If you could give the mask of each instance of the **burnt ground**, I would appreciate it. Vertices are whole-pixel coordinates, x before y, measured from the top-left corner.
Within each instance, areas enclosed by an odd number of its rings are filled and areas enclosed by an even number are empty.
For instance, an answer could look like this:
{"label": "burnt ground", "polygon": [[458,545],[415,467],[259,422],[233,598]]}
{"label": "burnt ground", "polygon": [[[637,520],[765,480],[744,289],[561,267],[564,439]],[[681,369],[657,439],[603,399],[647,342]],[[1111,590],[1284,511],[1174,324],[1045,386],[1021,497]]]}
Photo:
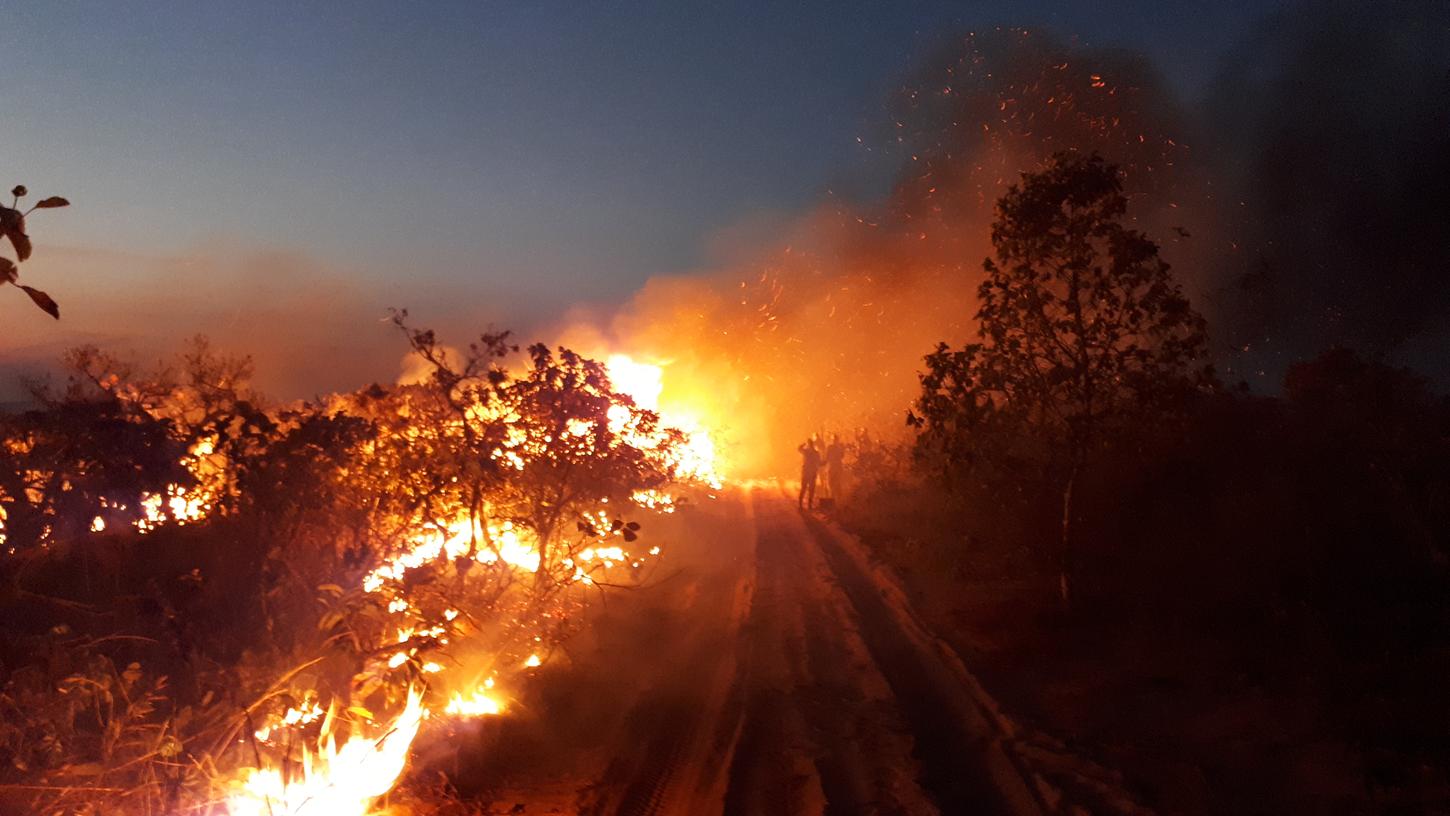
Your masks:
{"label": "burnt ground", "polygon": [[647,587],[609,595],[588,634],[570,644],[568,659],[544,673],[513,715],[463,730],[432,765],[452,775],[463,792],[485,799],[497,813],[666,814],[987,814],[1023,812],[1023,798],[1002,795],[1002,772],[989,761],[990,739],[970,713],[971,699],[934,650],[900,625],[902,612],[824,524],[772,490],[732,493],[699,503],[646,531],[667,544],[665,564]]}

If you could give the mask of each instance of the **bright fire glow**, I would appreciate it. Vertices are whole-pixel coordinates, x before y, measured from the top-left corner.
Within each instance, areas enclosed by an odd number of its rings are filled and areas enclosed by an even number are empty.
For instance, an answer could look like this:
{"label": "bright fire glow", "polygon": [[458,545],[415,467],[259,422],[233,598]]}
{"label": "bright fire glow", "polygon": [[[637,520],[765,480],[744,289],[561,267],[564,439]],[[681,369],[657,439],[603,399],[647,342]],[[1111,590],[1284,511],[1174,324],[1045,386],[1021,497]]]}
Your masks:
{"label": "bright fire glow", "polygon": [[503,707],[501,702],[486,687],[476,689],[467,695],[456,693],[451,697],[445,709],[446,714],[459,717],[473,717],[497,715],[502,713]]}
{"label": "bright fire glow", "polygon": [[[719,487],[722,483],[714,440],[697,416],[679,409],[661,407],[665,370],[660,366],[640,362],[624,354],[613,354],[607,360],[607,370],[614,390],[632,397],[637,406],[658,413],[663,427],[678,430],[685,436],[673,462],[679,477]],[[662,437],[634,432],[629,425],[631,414],[625,406],[614,406],[609,411],[611,429],[625,436],[628,443],[643,450],[658,449],[663,443]],[[642,501],[636,496],[638,503],[648,507],[673,504],[645,494]]]}
{"label": "bright fire glow", "polygon": [[[448,644],[450,635],[467,634],[476,623],[457,609],[445,608],[439,620],[429,620],[423,607],[399,596],[409,572],[443,560],[469,558],[481,565],[526,576],[539,571],[543,560],[535,531],[512,522],[471,520],[465,513],[414,535],[362,579],[361,590],[378,596],[396,623],[396,646],[381,652],[377,660],[392,677],[412,681],[404,709],[384,723],[362,722],[339,728],[338,702],[325,711],[313,690],[306,693],[304,702],[268,717],[252,735],[261,747],[257,764],[229,777],[223,812],[228,816],[369,816],[379,798],[390,792],[403,772],[414,739],[429,712],[420,675],[449,689],[448,675],[461,667],[432,660],[428,649]],[[628,395],[639,409],[657,412],[660,422],[655,427],[627,405],[613,405],[608,411],[609,430],[625,445],[656,454],[670,453],[669,463],[678,479],[720,486],[714,442],[698,420],[687,412],[660,410],[665,369],[618,354],[608,359],[607,368],[614,391]],[[180,462],[194,477],[189,486],[169,485],[163,492],[142,494],[135,528],[143,534],[165,525],[197,522],[226,507],[228,463],[211,438],[194,444]],[[648,556],[625,549],[637,525],[625,528],[606,501],[581,519],[589,537],[561,560],[579,586],[594,585],[596,575],[624,564],[636,568],[649,556],[659,556],[660,547],[649,548]],[[564,439],[531,440],[523,430],[511,427],[493,459],[522,471],[539,453],[528,445],[586,444],[594,429],[593,421],[571,420]],[[451,694],[439,713],[462,718],[501,715],[505,699],[490,676],[480,686]],[[651,510],[673,513],[678,497],[659,489],[634,492],[633,504]],[[519,652],[505,657],[515,672],[538,668],[545,662],[538,652]],[[91,526],[96,533],[107,529],[106,518],[96,515]],[[543,630],[526,630],[534,642],[543,643]],[[0,509],[0,543],[4,543],[3,513]],[[109,510],[125,510],[123,506],[102,504]]]}
{"label": "bright fire glow", "polygon": [[405,709],[375,738],[352,734],[341,747],[337,747],[334,733],[335,717],[328,716],[315,750],[304,749],[300,764],[288,764],[289,774],[278,768],[251,769],[238,791],[226,801],[228,816],[367,816],[375,799],[386,794],[393,786],[405,767],[410,747],[426,714],[420,689],[410,690]]}
{"label": "bright fire glow", "polygon": [[663,369],[658,366],[637,362],[626,354],[615,354],[608,357],[607,368],[611,383],[618,392],[629,395],[639,407],[653,411],[659,411],[659,398],[663,388]]}

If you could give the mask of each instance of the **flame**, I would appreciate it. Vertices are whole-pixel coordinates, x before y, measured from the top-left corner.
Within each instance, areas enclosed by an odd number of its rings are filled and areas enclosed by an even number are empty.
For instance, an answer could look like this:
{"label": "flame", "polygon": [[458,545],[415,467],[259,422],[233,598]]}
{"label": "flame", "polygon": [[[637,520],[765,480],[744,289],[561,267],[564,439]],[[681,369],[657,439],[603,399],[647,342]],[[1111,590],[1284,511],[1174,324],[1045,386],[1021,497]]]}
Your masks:
{"label": "flame", "polygon": [[[681,479],[698,481],[717,488],[723,484],[715,442],[697,414],[672,402],[663,408],[661,400],[664,389],[664,370],[662,366],[640,362],[625,354],[618,353],[608,356],[606,367],[612,385],[616,391],[631,397],[638,407],[657,413],[663,427],[683,432],[684,438],[671,462]],[[612,430],[625,435],[628,443],[640,449],[649,450],[660,448],[664,436],[639,433],[630,427],[631,413],[626,406],[613,406],[609,412]],[[636,495],[636,501],[647,508],[674,503],[646,493]]]}
{"label": "flame", "polygon": [[289,773],[278,767],[253,768],[248,771],[238,791],[226,800],[226,813],[230,816],[367,816],[375,800],[390,791],[406,765],[410,747],[426,714],[420,688],[410,689],[406,706],[377,737],[351,735],[339,749],[332,729],[336,720],[330,714],[325,722],[315,750],[304,749],[299,768],[295,763],[279,762]]}
{"label": "flame", "polygon": [[280,717],[255,732],[255,737],[262,742],[268,742],[277,730],[287,728],[293,728],[311,723],[324,716],[325,712],[316,700],[311,700],[300,707],[291,707]]}
{"label": "flame", "polygon": [[214,438],[203,438],[192,445],[180,462],[196,480],[195,486],[187,488],[174,484],[168,485],[164,493],[143,493],[140,498],[141,517],[134,524],[139,532],[148,533],[170,520],[182,525],[202,520],[207,517],[222,496],[226,464],[225,457],[216,453]]}
{"label": "flame", "polygon": [[[482,523],[474,522],[471,526],[467,517],[463,515],[442,528],[435,528],[412,539],[407,548],[375,569],[364,578],[363,587],[366,592],[377,592],[389,581],[401,580],[408,570],[417,568],[444,555],[451,559],[462,557],[478,542],[493,541],[493,547],[484,546],[475,548],[474,560],[484,564],[494,564],[500,561],[524,571],[532,572],[540,566],[540,554],[531,538],[509,521],[489,526],[485,537]],[[400,601],[390,601],[389,611],[397,612],[406,611],[406,606],[395,607]]]}
{"label": "flame", "polygon": [[[461,688],[447,676],[460,668],[454,658],[442,663],[432,651],[449,643],[449,637],[477,632],[477,623],[458,609],[447,608],[434,620],[423,603],[411,603],[403,589],[409,571],[440,561],[468,558],[494,569],[529,574],[540,569],[542,557],[535,531],[509,520],[482,521],[463,513],[417,532],[361,579],[360,590],[378,596],[394,624],[395,643],[381,650],[373,665],[393,678],[410,682],[405,708],[385,724],[353,723],[339,733],[337,711],[348,704],[336,700],[325,710],[316,689],[299,694],[303,702],[269,716],[253,733],[256,765],[228,776],[222,803],[225,816],[367,816],[399,780],[423,721],[433,713],[462,718],[502,715],[507,708],[493,676],[455,692],[435,708],[425,704],[420,675],[444,688]],[[618,354],[610,357],[607,367],[613,389],[632,398],[636,407],[614,404],[608,411],[609,428],[624,444],[656,455],[671,454],[667,463],[678,478],[720,486],[714,442],[695,416],[671,406],[661,411],[665,369]],[[161,492],[142,494],[135,527],[143,535],[165,525],[194,523],[226,508],[230,491],[227,456],[216,450],[217,440],[208,438],[193,444],[179,462],[193,477],[186,485],[169,485]],[[582,515],[589,539],[562,561],[577,585],[592,586],[598,574],[622,565],[638,568],[647,557],[661,554],[657,545],[647,555],[626,550],[638,525],[625,525],[602,498],[600,507]],[[492,458],[521,471],[530,466],[540,445],[592,444],[594,422],[574,419],[558,438],[531,439],[524,430],[511,427]],[[515,643],[531,636],[533,652],[500,648],[490,657],[514,673],[527,673],[545,663],[547,620],[530,615],[506,622]],[[648,509],[673,513],[678,498],[658,488],[634,492],[632,504]],[[106,530],[106,517],[96,516],[91,525],[94,532]],[[636,408],[657,413],[659,423],[643,418]],[[0,543],[4,543],[4,511],[0,508]],[[489,418],[509,424],[515,417],[500,416]]]}
{"label": "flame", "polygon": [[659,400],[663,387],[663,369],[659,366],[638,362],[624,354],[613,354],[608,359],[606,365],[611,383],[616,390],[631,397],[639,407],[653,411],[659,411]]}
{"label": "flame", "polygon": [[175,485],[169,485],[165,494],[146,493],[141,496],[141,508],[144,516],[136,521],[136,526],[141,533],[149,532],[170,519],[175,520],[179,525],[204,519],[210,507],[203,498]]}
{"label": "flame", "polygon": [[503,704],[491,691],[494,682],[490,678],[483,687],[475,689],[467,695],[456,693],[451,697],[445,709],[446,714],[458,717],[470,717],[489,716],[501,714],[503,710]]}

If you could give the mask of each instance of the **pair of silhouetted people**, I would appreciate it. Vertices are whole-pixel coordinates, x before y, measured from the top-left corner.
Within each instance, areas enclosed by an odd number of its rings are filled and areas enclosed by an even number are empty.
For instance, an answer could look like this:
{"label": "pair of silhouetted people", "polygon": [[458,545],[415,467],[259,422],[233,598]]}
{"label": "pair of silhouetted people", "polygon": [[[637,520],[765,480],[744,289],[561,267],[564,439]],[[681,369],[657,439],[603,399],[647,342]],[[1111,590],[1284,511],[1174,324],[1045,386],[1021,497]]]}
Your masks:
{"label": "pair of silhouetted people", "polygon": [[817,481],[822,464],[827,468],[827,491],[832,503],[839,503],[841,499],[843,478],[845,448],[836,435],[822,453],[813,437],[797,448],[802,457],[801,486],[797,504],[803,509],[813,509],[816,503]]}

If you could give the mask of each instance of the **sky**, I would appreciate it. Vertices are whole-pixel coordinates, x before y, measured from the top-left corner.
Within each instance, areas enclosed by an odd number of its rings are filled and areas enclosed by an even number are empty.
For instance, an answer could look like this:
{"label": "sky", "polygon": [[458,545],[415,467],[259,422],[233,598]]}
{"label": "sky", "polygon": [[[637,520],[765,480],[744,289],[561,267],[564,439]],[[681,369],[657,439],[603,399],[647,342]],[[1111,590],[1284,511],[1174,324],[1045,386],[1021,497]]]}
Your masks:
{"label": "sky", "polygon": [[[326,356],[343,344],[396,342],[378,323],[388,306],[408,306],[419,316],[530,326],[578,301],[621,301],[651,277],[708,263],[714,236],[743,224],[768,224],[811,207],[829,188],[867,196],[885,175],[878,153],[863,149],[882,122],[888,95],[928,47],[951,33],[1000,24],[1042,26],[1098,47],[1119,45],[1148,53],[1186,97],[1201,93],[1227,51],[1274,5],[1261,2],[909,2],[370,3],[56,2],[13,4],[1,28],[4,186],[24,182],[38,195],[64,194],[74,206],[33,216],[30,229],[38,249],[24,276],[60,301],[66,318],[58,325],[14,296],[0,300],[0,378],[79,340],[149,350],[158,339],[205,331],[239,342],[299,334],[297,346],[272,356]],[[373,372],[346,367],[280,382],[280,389],[345,387]]]}

